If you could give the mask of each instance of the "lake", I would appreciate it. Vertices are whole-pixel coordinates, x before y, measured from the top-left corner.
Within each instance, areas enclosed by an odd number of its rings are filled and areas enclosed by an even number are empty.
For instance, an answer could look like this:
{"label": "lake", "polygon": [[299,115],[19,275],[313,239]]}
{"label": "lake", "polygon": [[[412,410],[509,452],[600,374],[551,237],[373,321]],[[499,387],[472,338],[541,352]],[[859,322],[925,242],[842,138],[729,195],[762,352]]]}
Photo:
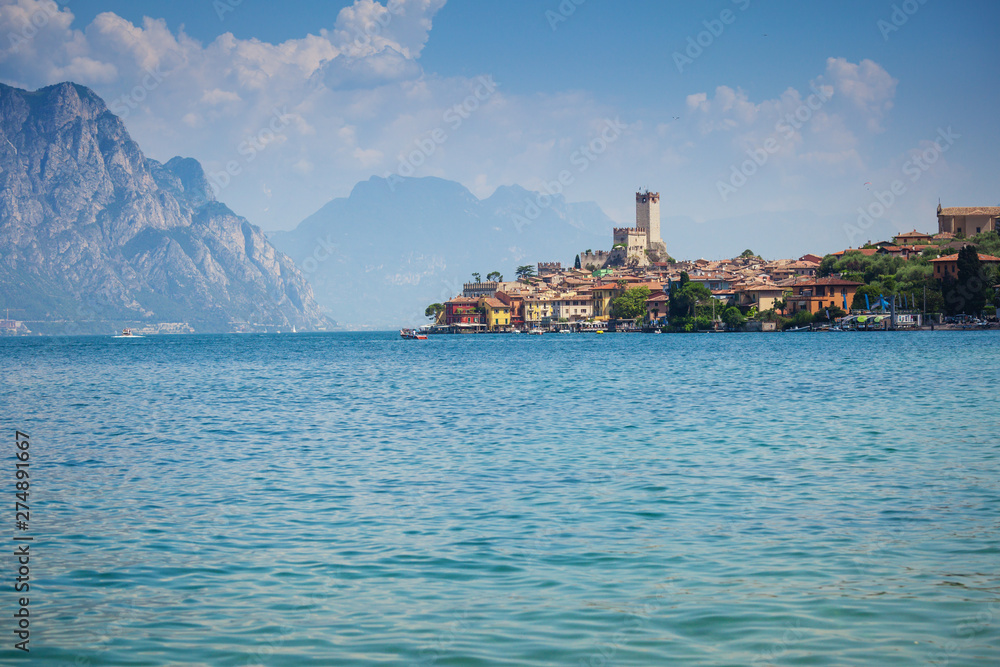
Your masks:
{"label": "lake", "polygon": [[13,554],[15,429],[30,434],[30,531],[31,537],[30,658],[40,664],[113,665],[747,665],[1000,664],[1000,478],[998,401],[999,333],[939,331],[904,333],[474,336],[436,336],[417,342],[382,333],[0,339],[8,545],[2,563],[3,659],[13,658],[16,558]]}

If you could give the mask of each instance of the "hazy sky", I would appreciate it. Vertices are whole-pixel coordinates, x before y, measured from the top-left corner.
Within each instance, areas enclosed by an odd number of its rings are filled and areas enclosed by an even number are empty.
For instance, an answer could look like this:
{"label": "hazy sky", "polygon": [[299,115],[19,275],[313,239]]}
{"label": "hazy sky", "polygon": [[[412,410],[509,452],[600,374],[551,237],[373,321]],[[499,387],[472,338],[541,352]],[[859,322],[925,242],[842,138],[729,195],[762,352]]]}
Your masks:
{"label": "hazy sky", "polygon": [[[635,190],[642,185],[660,191],[667,247],[676,257],[711,256],[732,224],[759,232],[754,249],[767,255],[784,246],[766,224],[781,219],[824,241],[815,251],[834,251],[888,230],[934,230],[937,198],[947,205],[998,205],[1000,77],[1000,3],[992,1],[848,0],[821,3],[790,0],[715,0],[707,2],[572,0],[448,0],[341,1],[177,0],[168,3],[131,0],[0,0],[0,81],[31,89],[69,79],[90,86],[120,115],[147,155],[164,161],[176,154],[198,158],[220,186],[220,199],[264,229],[287,229],[372,174],[432,175],[459,181],[483,198],[504,183],[539,189],[559,181],[569,201],[595,201],[617,221],[632,223]],[[859,206],[874,212],[872,229],[857,228]]]}

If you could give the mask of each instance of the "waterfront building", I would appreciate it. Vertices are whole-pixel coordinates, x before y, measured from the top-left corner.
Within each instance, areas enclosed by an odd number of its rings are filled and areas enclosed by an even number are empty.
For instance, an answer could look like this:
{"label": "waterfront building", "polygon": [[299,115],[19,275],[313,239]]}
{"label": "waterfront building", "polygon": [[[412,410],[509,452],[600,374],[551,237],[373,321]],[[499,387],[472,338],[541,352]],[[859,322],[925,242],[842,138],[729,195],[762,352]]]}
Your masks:
{"label": "waterfront building", "polygon": [[504,331],[509,331],[511,324],[510,307],[500,300],[493,297],[482,297],[479,301],[479,305],[482,310],[487,331],[493,332]]}
{"label": "waterfront building", "polygon": [[444,323],[449,326],[456,326],[460,328],[474,328],[481,324],[481,315],[478,309],[479,299],[461,296],[455,297],[445,303],[445,319]]}
{"label": "waterfront building", "polygon": [[551,321],[553,314],[553,304],[551,298],[539,296],[527,296],[524,300],[524,321],[526,326],[532,328],[540,326],[544,323]]}
{"label": "waterfront building", "polygon": [[745,307],[756,306],[758,311],[761,312],[775,308],[775,302],[781,300],[783,296],[785,288],[774,284],[753,284],[749,285],[740,285],[735,288],[736,305]]}
{"label": "waterfront building", "polygon": [[815,314],[826,308],[838,308],[849,310],[857,290],[863,283],[850,281],[835,277],[795,279],[785,281],[788,285],[781,285],[787,290],[791,291],[791,295],[787,296],[788,312],[792,314],[802,310]]}

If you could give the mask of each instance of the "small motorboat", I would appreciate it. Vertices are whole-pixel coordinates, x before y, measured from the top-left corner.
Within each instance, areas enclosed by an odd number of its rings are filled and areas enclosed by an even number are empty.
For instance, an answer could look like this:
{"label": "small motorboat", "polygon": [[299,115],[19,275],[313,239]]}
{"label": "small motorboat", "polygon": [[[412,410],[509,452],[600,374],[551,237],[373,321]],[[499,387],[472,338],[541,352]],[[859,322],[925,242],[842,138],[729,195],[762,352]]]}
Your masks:
{"label": "small motorboat", "polygon": [[427,340],[427,335],[419,332],[413,329],[404,329],[406,328],[400,330],[400,334],[402,338],[406,339],[423,340]]}
{"label": "small motorboat", "polygon": [[124,328],[121,335],[114,336],[114,338],[142,338],[144,337],[134,332],[134,330],[130,328]]}
{"label": "small motorboat", "polygon": [[543,335],[544,331],[540,329],[536,328],[528,331],[529,336],[530,335]]}

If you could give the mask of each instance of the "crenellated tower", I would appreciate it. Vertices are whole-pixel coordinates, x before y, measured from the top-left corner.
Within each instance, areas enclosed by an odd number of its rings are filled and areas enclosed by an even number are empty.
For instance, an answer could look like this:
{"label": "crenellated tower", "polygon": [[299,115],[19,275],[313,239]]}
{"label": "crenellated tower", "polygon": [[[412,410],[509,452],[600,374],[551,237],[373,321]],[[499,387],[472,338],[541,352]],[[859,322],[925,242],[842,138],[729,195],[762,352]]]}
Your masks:
{"label": "crenellated tower", "polygon": [[636,227],[646,233],[647,239],[647,247],[652,248],[657,243],[662,243],[660,231],[660,218],[659,193],[652,193],[647,190],[636,193]]}

